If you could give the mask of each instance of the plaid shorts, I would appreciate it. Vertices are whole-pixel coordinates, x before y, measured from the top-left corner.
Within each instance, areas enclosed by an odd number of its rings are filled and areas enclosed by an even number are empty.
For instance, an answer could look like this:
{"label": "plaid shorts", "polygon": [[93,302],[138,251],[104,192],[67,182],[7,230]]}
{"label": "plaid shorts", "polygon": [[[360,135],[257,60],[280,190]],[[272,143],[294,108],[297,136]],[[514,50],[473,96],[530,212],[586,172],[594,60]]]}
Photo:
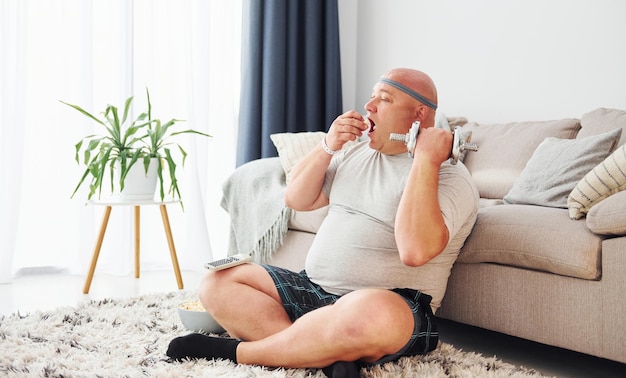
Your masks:
{"label": "plaid shorts", "polygon": [[[283,303],[285,309],[292,322],[310,311],[335,303],[341,296],[328,293],[310,280],[305,271],[298,273],[270,265],[261,265],[268,271],[274,282]],[[428,353],[437,347],[438,339],[438,333],[434,316],[430,307],[431,297],[417,290],[406,289],[390,289],[398,294],[406,301],[414,316],[414,330],[408,343],[395,354],[385,356],[371,365],[380,364],[396,360],[402,357]]]}

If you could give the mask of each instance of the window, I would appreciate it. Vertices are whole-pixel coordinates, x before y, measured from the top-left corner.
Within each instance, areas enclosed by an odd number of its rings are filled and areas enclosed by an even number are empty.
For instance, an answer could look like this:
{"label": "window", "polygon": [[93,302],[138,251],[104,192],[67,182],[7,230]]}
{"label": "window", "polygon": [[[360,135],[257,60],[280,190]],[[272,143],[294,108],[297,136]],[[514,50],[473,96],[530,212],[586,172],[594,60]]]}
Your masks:
{"label": "window", "polygon": [[[86,194],[69,199],[82,171],[74,161],[74,144],[90,132],[91,125],[86,118],[59,102],[63,100],[97,112],[109,103],[121,105],[132,94],[139,109],[145,105],[145,87],[149,88],[155,117],[185,119],[190,127],[214,135],[209,141],[190,138],[183,142],[188,154],[181,186],[185,212],[170,205],[170,219],[182,269],[200,269],[209,258],[226,255],[228,225],[220,208],[221,184],[234,168],[236,130],[240,83],[241,1],[91,0],[6,0],[0,4],[0,76],[2,80],[0,100],[0,196],[7,205],[0,216],[0,226],[5,231],[0,238],[1,283],[22,267],[56,267],[82,273],[86,271],[102,216],[102,206],[85,206]],[[98,272],[126,273],[132,270],[132,208],[113,209],[98,266]],[[142,209],[142,268],[172,268],[157,207]]]}

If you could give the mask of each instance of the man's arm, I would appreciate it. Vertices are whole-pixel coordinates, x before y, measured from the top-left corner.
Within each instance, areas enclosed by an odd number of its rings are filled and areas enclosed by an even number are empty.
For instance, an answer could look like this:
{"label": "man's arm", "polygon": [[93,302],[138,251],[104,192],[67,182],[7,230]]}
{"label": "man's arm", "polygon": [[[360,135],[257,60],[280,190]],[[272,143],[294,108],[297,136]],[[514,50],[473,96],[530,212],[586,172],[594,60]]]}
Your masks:
{"label": "man's arm", "polygon": [[[306,211],[317,209],[328,204],[329,200],[322,190],[326,172],[333,156],[325,151],[320,144],[306,156],[297,163],[291,172],[291,178],[285,193],[285,202],[287,206],[295,210]],[[339,151],[346,142],[356,140],[366,128],[360,114],[354,111],[348,111],[335,119],[325,137],[326,144],[332,151]]]}
{"label": "man's arm", "polygon": [[291,179],[287,186],[285,194],[285,204],[289,207],[296,210],[305,211],[313,210],[327,205],[329,200],[322,191],[324,181],[325,173],[333,156],[324,151],[319,144],[306,156],[297,163],[292,170],[291,175]]}
{"label": "man's arm", "polygon": [[449,232],[446,226],[440,208],[438,196],[440,165],[449,158],[452,141],[452,134],[448,131],[432,128],[423,128],[419,134],[414,152],[414,159],[395,219],[395,237],[401,259],[406,266],[422,266],[444,250],[449,240]]}

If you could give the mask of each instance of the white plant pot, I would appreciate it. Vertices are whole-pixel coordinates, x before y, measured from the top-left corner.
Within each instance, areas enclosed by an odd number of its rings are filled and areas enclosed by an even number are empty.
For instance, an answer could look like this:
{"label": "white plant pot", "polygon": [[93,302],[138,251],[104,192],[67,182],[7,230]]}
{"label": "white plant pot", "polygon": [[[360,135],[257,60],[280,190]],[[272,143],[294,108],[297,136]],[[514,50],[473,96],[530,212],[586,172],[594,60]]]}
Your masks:
{"label": "white plant pot", "polygon": [[116,162],[114,169],[114,184],[115,190],[114,197],[122,201],[153,200],[155,193],[158,179],[157,174],[157,166],[158,168],[157,158],[152,158],[147,173],[141,158],[132,166],[127,175],[124,182],[124,189],[120,192],[119,184],[121,168],[119,162]]}

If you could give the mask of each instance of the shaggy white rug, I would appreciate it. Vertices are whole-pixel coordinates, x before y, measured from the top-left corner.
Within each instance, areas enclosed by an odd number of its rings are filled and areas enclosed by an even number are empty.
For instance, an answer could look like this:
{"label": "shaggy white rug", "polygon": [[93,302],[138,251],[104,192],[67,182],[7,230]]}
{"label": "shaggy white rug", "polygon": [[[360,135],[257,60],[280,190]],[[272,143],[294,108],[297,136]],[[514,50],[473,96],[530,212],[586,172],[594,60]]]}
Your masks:
{"label": "shaggy white rug", "polygon": [[[256,366],[237,365],[225,360],[171,362],[164,353],[171,338],[189,333],[180,322],[176,309],[180,303],[196,299],[194,292],[179,291],[167,294],[149,295],[131,299],[92,301],[75,307],[64,307],[52,311],[0,316],[0,375],[14,377],[127,377],[145,376],[156,377],[326,377],[320,369],[272,369]],[[536,377],[542,376],[538,372],[511,365],[494,358],[488,358],[475,353],[461,351],[448,344],[440,343],[437,349],[427,355],[401,359],[396,362],[361,370],[361,376],[366,377]]]}

